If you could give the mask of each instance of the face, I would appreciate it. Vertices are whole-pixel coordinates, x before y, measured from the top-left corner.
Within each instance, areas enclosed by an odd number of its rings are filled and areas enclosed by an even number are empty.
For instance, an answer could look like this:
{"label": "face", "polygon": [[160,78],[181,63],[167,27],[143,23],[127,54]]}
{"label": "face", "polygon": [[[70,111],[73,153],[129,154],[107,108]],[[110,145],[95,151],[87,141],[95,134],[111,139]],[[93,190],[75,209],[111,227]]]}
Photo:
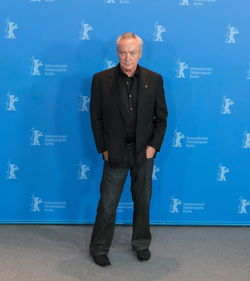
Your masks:
{"label": "face", "polygon": [[137,40],[134,38],[130,38],[132,39],[122,39],[120,40],[117,52],[118,52],[118,56],[121,68],[125,73],[128,72],[133,72],[136,70],[138,62],[141,57],[142,53],[142,51]]}

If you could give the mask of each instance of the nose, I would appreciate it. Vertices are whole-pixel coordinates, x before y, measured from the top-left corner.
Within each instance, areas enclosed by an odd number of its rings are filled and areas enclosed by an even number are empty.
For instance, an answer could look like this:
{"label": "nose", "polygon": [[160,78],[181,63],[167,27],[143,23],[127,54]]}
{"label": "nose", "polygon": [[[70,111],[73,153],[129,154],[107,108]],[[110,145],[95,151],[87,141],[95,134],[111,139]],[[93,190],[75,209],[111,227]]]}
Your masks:
{"label": "nose", "polygon": [[129,53],[126,53],[125,56],[125,61],[129,61],[131,57]]}

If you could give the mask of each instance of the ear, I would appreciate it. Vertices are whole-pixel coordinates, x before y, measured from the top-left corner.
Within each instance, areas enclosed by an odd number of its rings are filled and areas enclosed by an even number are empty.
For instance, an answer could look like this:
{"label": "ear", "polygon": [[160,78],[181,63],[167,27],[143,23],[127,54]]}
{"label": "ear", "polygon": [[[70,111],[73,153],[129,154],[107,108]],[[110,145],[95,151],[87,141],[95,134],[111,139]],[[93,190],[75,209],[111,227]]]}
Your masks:
{"label": "ear", "polygon": [[139,58],[141,58],[142,54],[142,50],[141,48]]}

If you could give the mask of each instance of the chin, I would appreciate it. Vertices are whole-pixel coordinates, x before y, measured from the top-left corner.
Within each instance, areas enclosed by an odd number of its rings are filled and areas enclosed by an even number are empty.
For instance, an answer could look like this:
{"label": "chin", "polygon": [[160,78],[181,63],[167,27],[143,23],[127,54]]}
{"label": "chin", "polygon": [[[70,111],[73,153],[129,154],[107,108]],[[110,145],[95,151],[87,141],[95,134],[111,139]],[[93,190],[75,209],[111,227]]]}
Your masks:
{"label": "chin", "polygon": [[128,71],[134,70],[133,69],[133,67],[131,66],[124,66],[123,68]]}

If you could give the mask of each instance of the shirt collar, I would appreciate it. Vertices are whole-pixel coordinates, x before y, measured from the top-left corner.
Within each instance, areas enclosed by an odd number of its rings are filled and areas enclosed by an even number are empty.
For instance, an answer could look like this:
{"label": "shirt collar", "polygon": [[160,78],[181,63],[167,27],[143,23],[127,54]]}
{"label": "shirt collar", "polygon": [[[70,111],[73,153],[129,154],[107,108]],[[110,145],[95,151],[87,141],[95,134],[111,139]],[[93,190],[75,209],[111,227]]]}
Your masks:
{"label": "shirt collar", "polygon": [[136,77],[140,76],[139,75],[139,66],[138,64],[134,75],[135,76],[129,77],[121,70],[120,64],[118,64],[119,74],[121,76],[129,78]]}

